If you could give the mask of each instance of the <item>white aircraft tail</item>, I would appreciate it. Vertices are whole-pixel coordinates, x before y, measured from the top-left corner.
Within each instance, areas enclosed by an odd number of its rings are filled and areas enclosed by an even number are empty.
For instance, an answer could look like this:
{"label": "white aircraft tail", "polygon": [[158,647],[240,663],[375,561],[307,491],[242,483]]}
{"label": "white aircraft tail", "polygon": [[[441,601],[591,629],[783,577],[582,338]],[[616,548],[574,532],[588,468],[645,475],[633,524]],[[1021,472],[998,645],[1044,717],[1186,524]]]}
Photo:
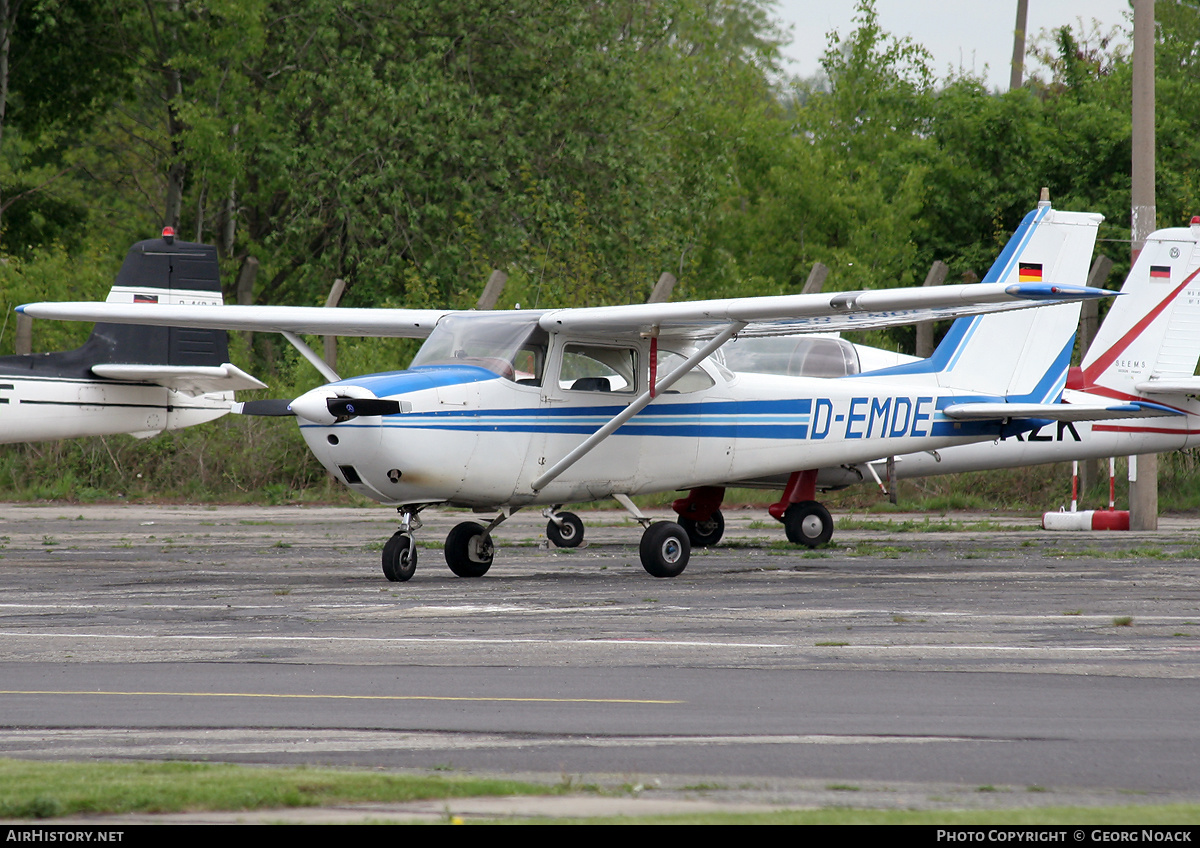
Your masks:
{"label": "white aircraft tail", "polygon": [[[1075,303],[989,314],[956,320],[930,359],[873,372],[869,376],[892,374],[927,374],[942,387],[961,389],[975,394],[1002,397],[1014,402],[1047,403],[1057,401],[1066,382],[1081,305]],[[1058,211],[1043,200],[1022,222],[982,282],[1044,282],[1068,285],[1085,285],[1101,215]]]}
{"label": "white aircraft tail", "polygon": [[1200,378],[1194,377],[1200,354],[1200,220],[1189,226],[1156,231],[1147,240],[1121,290],[1085,356],[1079,373],[1072,375],[1071,387],[1122,399],[1159,395],[1200,393]]}

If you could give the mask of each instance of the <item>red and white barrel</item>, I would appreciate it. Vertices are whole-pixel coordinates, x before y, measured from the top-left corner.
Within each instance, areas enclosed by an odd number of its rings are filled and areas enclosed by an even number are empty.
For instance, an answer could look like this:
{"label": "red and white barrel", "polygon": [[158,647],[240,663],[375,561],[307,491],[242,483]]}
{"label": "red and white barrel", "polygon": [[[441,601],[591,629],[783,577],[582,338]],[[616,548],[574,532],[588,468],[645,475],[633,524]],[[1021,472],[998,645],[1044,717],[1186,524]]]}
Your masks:
{"label": "red and white barrel", "polygon": [[1110,530],[1129,530],[1130,524],[1129,511],[1125,510],[1106,509],[1096,510],[1048,512],[1043,515],[1041,527],[1046,530],[1091,530],[1095,531]]}

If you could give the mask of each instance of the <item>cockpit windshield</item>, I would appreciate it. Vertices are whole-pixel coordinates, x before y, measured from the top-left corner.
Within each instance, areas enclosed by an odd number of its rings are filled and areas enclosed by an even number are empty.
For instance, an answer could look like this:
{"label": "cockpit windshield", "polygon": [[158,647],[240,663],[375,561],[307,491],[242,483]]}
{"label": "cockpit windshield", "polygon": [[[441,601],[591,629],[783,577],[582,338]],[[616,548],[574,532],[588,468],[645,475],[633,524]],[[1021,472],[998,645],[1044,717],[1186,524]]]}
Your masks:
{"label": "cockpit windshield", "polygon": [[548,336],[537,323],[538,313],[510,312],[493,315],[474,313],[467,315],[449,315],[442,317],[413,360],[410,367],[437,365],[471,365],[485,368],[502,377],[526,385],[541,386],[548,345]]}

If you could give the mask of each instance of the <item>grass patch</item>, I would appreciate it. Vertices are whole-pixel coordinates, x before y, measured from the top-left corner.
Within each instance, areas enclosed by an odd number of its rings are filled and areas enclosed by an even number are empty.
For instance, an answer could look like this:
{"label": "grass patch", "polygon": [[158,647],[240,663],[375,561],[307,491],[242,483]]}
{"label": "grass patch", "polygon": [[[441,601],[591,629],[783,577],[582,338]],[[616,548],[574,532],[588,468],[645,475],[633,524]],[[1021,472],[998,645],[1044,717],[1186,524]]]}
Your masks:
{"label": "grass patch", "polygon": [[880,558],[899,559],[901,554],[912,552],[913,548],[905,546],[877,544],[870,542],[859,542],[854,546],[852,551],[855,556],[864,556]]}
{"label": "grass patch", "polygon": [[1112,622],[1113,626],[1122,627],[1133,626],[1133,618],[1130,616],[1122,616],[1120,617],[1115,617]]}
{"label": "grass patch", "polygon": [[900,521],[893,521],[885,519],[868,519],[848,517],[838,517],[835,522],[838,530],[862,530],[907,533],[936,532],[960,532],[965,531],[992,532],[1010,530],[1033,529],[1015,526],[1003,525],[990,520],[966,521],[945,518],[941,519],[908,519]]}
{"label": "grass patch", "polygon": [[[307,768],[268,768],[186,763],[79,763],[33,762],[0,759],[0,818],[47,818],[67,815],[282,809],[358,803],[400,803],[414,800],[517,795],[557,795],[601,791],[567,779],[556,785],[535,785],[518,781]],[[520,823],[764,824],[1069,825],[1139,825],[1191,824],[1200,819],[1200,804],[1105,806],[1101,807],[1054,807],[965,811],[848,809],[843,807],[744,814],[719,812],[667,816],[584,818],[521,818]],[[686,787],[691,791],[721,791],[726,786],[703,783]],[[831,784],[826,789],[847,792],[862,791],[852,784]],[[998,791],[988,785],[976,791]]]}
{"label": "grass patch", "polygon": [[561,789],[515,781],[326,770],[303,767],[262,769],[238,766],[172,762],[154,763],[78,763],[40,762],[0,759],[0,818],[42,818],[81,814],[156,813],[208,810],[232,811],[310,807],[342,803],[395,802],[428,799],[486,796],[557,794]]}

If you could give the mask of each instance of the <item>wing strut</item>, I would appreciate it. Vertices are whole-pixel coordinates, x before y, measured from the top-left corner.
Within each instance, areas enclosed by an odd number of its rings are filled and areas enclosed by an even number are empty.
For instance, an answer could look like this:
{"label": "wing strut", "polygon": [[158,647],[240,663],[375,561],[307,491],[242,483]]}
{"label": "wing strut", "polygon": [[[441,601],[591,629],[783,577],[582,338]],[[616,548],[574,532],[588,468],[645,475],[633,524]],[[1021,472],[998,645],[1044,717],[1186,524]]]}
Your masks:
{"label": "wing strut", "polygon": [[281,333],[297,350],[303,356],[315,367],[328,382],[340,382],[341,377],[297,335],[290,331],[282,330]]}
{"label": "wing strut", "polygon": [[531,484],[532,491],[538,492],[586,455],[601,442],[644,408],[657,396],[668,389],[701,361],[716,351],[745,326],[747,322],[733,321],[725,326],[723,330],[699,348],[679,366],[639,396],[628,406],[555,464]]}

